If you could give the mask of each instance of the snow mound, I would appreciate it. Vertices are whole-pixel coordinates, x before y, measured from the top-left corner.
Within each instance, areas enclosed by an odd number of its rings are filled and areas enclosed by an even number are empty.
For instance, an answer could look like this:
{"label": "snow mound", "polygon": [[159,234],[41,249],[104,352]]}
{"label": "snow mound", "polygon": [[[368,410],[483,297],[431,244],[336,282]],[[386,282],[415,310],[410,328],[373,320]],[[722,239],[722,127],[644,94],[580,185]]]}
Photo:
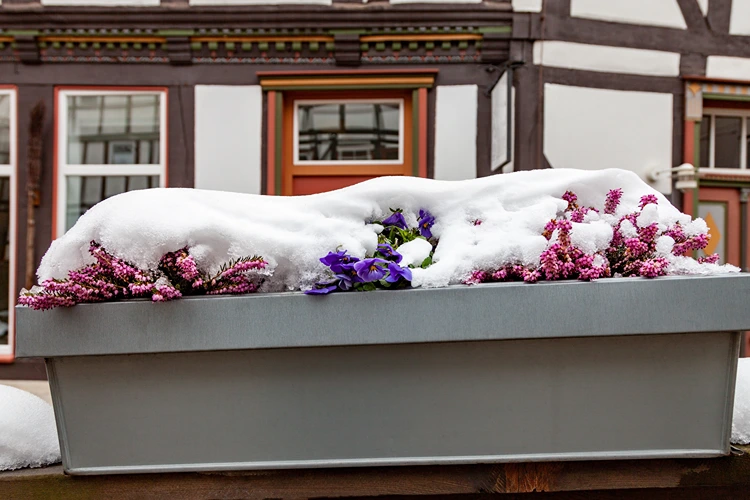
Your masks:
{"label": "snow mound", "polygon": [[0,470],[12,470],[25,467],[38,467],[59,462],[61,458],[54,414],[51,405],[34,395],[25,391],[10,386],[0,385]]}
{"label": "snow mound", "polygon": [[745,445],[750,443],[750,358],[740,358],[738,364],[733,417],[731,442],[737,444]]}
{"label": "snow mound", "polygon": [[[441,181],[408,177],[382,177],[333,192],[297,197],[277,197],[175,188],[143,190],[121,194],[99,203],[80,218],[73,228],[51,245],[38,270],[39,279],[65,278],[68,272],[95,262],[89,252],[89,243],[95,240],[111,253],[139,267],[154,269],[163,254],[187,247],[199,266],[209,272],[216,272],[223,263],[237,258],[258,255],[267,260],[272,276],[261,291],[304,289],[324,277],[326,268],[318,259],[340,247],[359,259],[375,252],[380,225],[367,223],[387,216],[391,209],[401,208],[408,224],[414,226],[420,209],[428,210],[436,219],[431,231],[439,240],[430,268],[414,269],[412,287],[436,287],[459,283],[476,269],[495,269],[508,262],[536,266],[549,241],[542,235],[545,224],[568,206],[561,196],[567,191],[575,192],[581,205],[594,207],[603,213],[606,193],[620,187],[624,193],[616,214],[599,217],[592,213],[572,230],[571,238],[588,252],[605,250],[612,233],[612,218],[635,211],[642,196],[655,195],[659,202],[646,212],[639,223],[656,222],[667,227],[677,222],[697,232],[706,224],[691,224],[691,217],[678,211],[666,198],[629,171],[614,169],[595,171],[550,169],[512,173],[465,181]],[[733,268],[684,262],[674,258],[672,273],[709,274],[737,271]],[[411,260],[417,262],[425,250],[416,248]]]}

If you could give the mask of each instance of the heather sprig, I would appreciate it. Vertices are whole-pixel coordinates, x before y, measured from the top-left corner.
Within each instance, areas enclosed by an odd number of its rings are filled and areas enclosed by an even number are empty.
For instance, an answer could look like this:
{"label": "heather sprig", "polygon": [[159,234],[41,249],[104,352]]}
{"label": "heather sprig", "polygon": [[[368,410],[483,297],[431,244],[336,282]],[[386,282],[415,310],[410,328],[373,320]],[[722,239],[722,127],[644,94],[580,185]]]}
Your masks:
{"label": "heather sprig", "polygon": [[144,270],[109,253],[98,242],[91,242],[89,250],[96,262],[83,268],[69,272],[67,279],[58,280],[52,279],[46,280],[31,290],[22,290],[18,303],[29,307],[42,310],[57,307],[66,307],[81,303],[101,302],[131,298],[149,298],[155,302],[169,301],[186,295],[251,293],[257,290],[263,279],[261,272],[267,267],[267,262],[258,256],[238,259],[223,266],[216,275],[210,276],[200,271],[194,258],[186,248],[163,254],[156,271]]}

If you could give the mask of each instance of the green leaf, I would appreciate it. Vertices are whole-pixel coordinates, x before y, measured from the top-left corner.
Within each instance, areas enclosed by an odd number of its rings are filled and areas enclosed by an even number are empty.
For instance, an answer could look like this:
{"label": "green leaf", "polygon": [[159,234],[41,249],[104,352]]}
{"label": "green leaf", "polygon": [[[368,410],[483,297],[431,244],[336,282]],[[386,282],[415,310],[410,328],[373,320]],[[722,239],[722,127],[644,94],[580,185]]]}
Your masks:
{"label": "green leaf", "polygon": [[433,257],[429,256],[422,262],[421,267],[422,269],[426,269],[428,267],[432,264],[432,258]]}

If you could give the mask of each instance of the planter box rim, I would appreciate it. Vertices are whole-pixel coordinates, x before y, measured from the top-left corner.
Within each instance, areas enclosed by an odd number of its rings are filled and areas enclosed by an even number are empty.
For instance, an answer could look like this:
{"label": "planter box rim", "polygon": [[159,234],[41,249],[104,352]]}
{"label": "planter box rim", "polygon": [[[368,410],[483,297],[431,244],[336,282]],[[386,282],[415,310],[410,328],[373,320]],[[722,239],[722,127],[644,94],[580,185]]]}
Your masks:
{"label": "planter box rim", "polygon": [[48,311],[35,311],[23,306],[16,307],[17,357],[46,357],[275,348],[552,338],[750,330],[750,273],[713,276],[673,276],[653,279],[633,278],[608,278],[593,282],[563,281],[530,284],[515,282],[439,288],[332,294],[322,297],[293,292],[214,297],[193,297],[157,304],[142,300],[86,304]]}

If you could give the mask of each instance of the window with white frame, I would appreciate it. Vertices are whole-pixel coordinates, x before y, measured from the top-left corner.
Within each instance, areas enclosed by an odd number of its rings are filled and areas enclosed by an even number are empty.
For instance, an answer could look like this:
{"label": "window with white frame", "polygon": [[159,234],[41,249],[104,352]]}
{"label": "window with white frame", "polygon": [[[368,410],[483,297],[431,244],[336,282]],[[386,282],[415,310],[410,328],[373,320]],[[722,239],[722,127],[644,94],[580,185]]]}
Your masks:
{"label": "window with white frame", "polygon": [[15,296],[15,201],[16,197],[15,176],[16,154],[16,93],[14,89],[6,89],[0,88],[0,359],[6,359],[12,357],[13,343],[13,332],[11,326],[13,322],[13,308]]}
{"label": "window with white frame", "polygon": [[718,172],[722,171],[735,173],[739,170],[750,174],[750,109],[712,109],[708,108],[704,110],[700,128],[700,167],[712,169]]}
{"label": "window with white frame", "polygon": [[297,165],[329,163],[364,164],[398,164],[403,162],[404,141],[403,126],[404,103],[402,99],[372,99],[370,100],[296,100],[294,114],[294,160]]}
{"label": "window with white frame", "polygon": [[80,216],[97,203],[114,195],[133,190],[164,186],[166,178],[166,92],[161,90],[141,90],[137,91],[61,90],[58,96],[58,161],[57,216],[56,227],[58,236],[72,227]]}

